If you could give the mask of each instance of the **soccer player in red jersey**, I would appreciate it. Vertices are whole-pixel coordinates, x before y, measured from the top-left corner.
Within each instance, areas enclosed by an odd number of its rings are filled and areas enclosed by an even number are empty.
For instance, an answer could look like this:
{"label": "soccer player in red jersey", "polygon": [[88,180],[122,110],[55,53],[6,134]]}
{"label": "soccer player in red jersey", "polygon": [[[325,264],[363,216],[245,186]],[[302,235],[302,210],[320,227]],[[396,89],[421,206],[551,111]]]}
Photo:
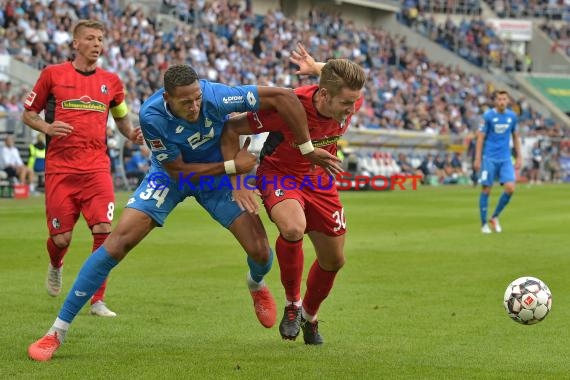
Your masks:
{"label": "soccer player in red jersey", "polygon": [[[302,158],[303,146],[295,145],[290,132],[281,117],[274,111],[261,111],[257,113],[248,113],[246,118],[238,116],[228,123],[227,138],[234,140],[243,134],[270,132],[261,152],[261,162],[257,171],[257,187],[261,194],[265,208],[280,232],[276,242],[276,251],[286,296],[286,306],[280,328],[281,338],[294,340],[302,328],[305,344],[322,344],[323,340],[318,331],[317,314],[320,306],[331,290],[336,275],[345,262],[344,249],[346,226],[345,212],[337,191],[334,179],[323,169],[315,166]],[[352,115],[361,107],[363,100],[361,93],[367,76],[360,66],[346,59],[333,59],[325,63],[317,63],[300,44],[298,51],[293,54],[292,61],[300,66],[299,74],[320,73],[319,85],[302,86],[294,90],[306,111],[313,146],[322,148],[335,155],[337,150],[336,142],[347,130]],[[305,297],[301,300],[301,285],[304,259],[302,245],[305,232],[309,236],[315,248],[317,258],[308,272]],[[234,197],[240,206],[250,212],[257,212],[257,204],[252,192],[245,189],[234,190]],[[233,156],[235,152],[226,151],[224,155]]]}
{"label": "soccer player in red jersey", "polygon": [[[46,214],[49,233],[47,248],[50,258],[46,283],[48,294],[55,297],[61,293],[63,260],[71,241],[73,229],[81,212],[93,234],[93,250],[97,249],[105,240],[110,232],[114,211],[114,192],[106,141],[106,132],[109,110],[112,115],[120,132],[130,140],[138,144],[143,144],[142,132],[131,125],[122,82],[117,75],[97,67],[97,61],[102,52],[105,28],[101,22],[93,20],[80,20],[73,29],[73,47],[76,52],[74,59],[68,62],[49,66],[44,69],[34,87],[25,100],[23,118],[24,123],[36,130],[47,135],[47,146],[45,188],[46,192]],[[114,318],[117,314],[108,309],[104,302],[105,282],[92,298],[90,314]],[[43,120],[39,115],[43,110],[45,116]]]}

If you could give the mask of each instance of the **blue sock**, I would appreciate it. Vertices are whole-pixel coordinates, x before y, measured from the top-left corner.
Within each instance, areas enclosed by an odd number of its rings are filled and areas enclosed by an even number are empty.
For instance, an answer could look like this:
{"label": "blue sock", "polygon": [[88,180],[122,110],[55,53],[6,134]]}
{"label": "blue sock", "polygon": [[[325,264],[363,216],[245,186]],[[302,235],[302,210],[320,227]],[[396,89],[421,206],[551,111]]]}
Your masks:
{"label": "blue sock", "polygon": [[261,264],[257,263],[252,259],[248,255],[247,262],[250,269],[251,277],[255,282],[260,283],[263,279],[265,275],[269,272],[272,266],[273,258],[274,254],[271,248],[269,250],[269,261],[265,264]]}
{"label": "blue sock", "polygon": [[483,225],[488,222],[487,221],[487,216],[488,204],[489,194],[487,193],[481,192],[479,201],[479,205],[481,221],[482,225]]}
{"label": "blue sock", "polygon": [[492,217],[494,218],[499,216],[499,215],[509,202],[512,196],[512,193],[510,194],[503,192],[500,198]]}
{"label": "blue sock", "polygon": [[111,269],[117,265],[118,261],[111,257],[102,245],[85,261],[78,275],[72,288],[68,294],[58,316],[62,320],[66,322],[71,323],[74,318],[85,304],[97,290],[108,276]]}

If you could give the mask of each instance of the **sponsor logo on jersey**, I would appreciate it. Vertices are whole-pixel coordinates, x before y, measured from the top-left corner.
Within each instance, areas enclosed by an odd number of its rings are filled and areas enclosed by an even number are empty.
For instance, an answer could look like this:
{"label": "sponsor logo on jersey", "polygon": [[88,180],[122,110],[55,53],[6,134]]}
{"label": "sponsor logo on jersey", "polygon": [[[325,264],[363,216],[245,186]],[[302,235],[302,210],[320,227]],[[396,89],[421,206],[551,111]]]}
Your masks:
{"label": "sponsor logo on jersey", "polygon": [[242,103],[243,101],[243,96],[225,96],[227,97],[223,97],[222,100],[224,104],[231,104]]}
{"label": "sponsor logo on jersey", "polygon": [[184,129],[184,127],[180,125],[178,126],[177,127],[175,131],[176,134],[180,134]]}
{"label": "sponsor logo on jersey", "polygon": [[247,94],[247,100],[251,107],[253,107],[255,106],[257,102],[255,97],[253,93],[250,90]]}
{"label": "sponsor logo on jersey", "polygon": [[161,151],[166,150],[166,148],[161,139],[149,139],[148,142],[151,149],[151,151]]}
{"label": "sponsor logo on jersey", "polygon": [[206,118],[205,121],[205,126],[206,128],[210,128],[212,126],[213,122],[208,118]]}
{"label": "sponsor logo on jersey", "polygon": [[500,124],[500,123],[494,125],[494,129],[495,133],[500,134],[504,133],[509,128],[510,124]]}
{"label": "sponsor logo on jersey", "polygon": [[34,91],[30,91],[25,100],[24,104],[27,106],[31,106],[33,103],[37,95]]}
{"label": "sponsor logo on jersey", "polygon": [[[320,148],[329,145],[336,144],[337,142],[341,137],[342,136],[332,136],[330,137],[326,137],[322,139],[316,140],[312,140],[312,143],[315,148]],[[293,143],[291,144],[294,148],[298,148],[298,144]]]}
{"label": "sponsor logo on jersey", "polygon": [[161,153],[155,156],[155,157],[158,161],[162,161],[168,158],[168,154],[165,153]]}
{"label": "sponsor logo on jersey", "polygon": [[79,110],[83,111],[87,110],[90,111],[103,112],[107,112],[107,107],[104,103],[94,100],[90,97],[85,95],[78,99],[74,99],[66,100],[62,101],[62,108],[64,109]]}
{"label": "sponsor logo on jersey", "polygon": [[106,85],[104,84],[102,85],[101,86],[101,93],[104,94],[108,94],[108,89]]}

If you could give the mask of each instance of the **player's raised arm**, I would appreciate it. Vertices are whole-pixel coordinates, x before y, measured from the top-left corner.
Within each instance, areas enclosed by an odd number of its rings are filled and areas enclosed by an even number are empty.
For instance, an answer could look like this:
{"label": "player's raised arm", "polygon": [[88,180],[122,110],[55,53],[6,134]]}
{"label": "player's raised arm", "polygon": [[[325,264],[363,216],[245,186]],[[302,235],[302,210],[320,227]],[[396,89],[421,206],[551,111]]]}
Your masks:
{"label": "player's raised arm", "polygon": [[291,52],[290,61],[295,64],[299,66],[299,70],[296,71],[295,74],[300,75],[315,75],[320,76],[321,71],[325,64],[324,62],[316,62],[314,58],[307,51],[302,43],[298,42],[296,50]]}

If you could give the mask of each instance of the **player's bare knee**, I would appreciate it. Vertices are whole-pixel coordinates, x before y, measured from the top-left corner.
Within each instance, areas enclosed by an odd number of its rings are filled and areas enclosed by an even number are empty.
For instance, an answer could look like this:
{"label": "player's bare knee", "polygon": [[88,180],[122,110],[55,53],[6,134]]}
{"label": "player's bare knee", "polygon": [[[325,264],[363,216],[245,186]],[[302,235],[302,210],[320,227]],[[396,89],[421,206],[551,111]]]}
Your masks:
{"label": "player's bare knee", "polygon": [[305,224],[292,224],[292,223],[284,226],[280,226],[279,230],[284,239],[290,241],[297,241],[302,239],[304,235],[305,231]]}
{"label": "player's bare knee", "polygon": [[333,263],[334,269],[332,270],[337,271],[338,271],[344,266],[345,262],[346,261],[344,256],[343,256],[339,258],[334,262]]}
{"label": "player's bare knee", "polygon": [[335,258],[328,260],[325,262],[319,262],[319,264],[323,270],[327,271],[336,272],[340,270],[344,265],[345,263],[345,257],[343,256],[341,257]]}
{"label": "player's bare knee", "polygon": [[96,224],[91,227],[92,233],[96,234],[105,233],[109,233],[112,231],[111,224],[107,223],[100,223]]}
{"label": "player's bare knee", "polygon": [[57,247],[61,249],[65,248],[69,246],[71,242],[71,236],[72,238],[71,232],[65,232],[67,233],[59,234],[51,236],[51,238],[53,242]]}
{"label": "player's bare knee", "polygon": [[246,252],[251,259],[260,264],[266,264],[269,260],[270,254],[269,256],[270,249],[269,245],[265,242],[261,241],[258,241],[252,244],[251,244],[246,247]]}
{"label": "player's bare knee", "polygon": [[118,233],[115,231],[109,235],[104,244],[105,247],[109,255],[117,260],[122,260],[127,254],[131,249],[135,247],[137,243],[132,241],[128,234]]}

